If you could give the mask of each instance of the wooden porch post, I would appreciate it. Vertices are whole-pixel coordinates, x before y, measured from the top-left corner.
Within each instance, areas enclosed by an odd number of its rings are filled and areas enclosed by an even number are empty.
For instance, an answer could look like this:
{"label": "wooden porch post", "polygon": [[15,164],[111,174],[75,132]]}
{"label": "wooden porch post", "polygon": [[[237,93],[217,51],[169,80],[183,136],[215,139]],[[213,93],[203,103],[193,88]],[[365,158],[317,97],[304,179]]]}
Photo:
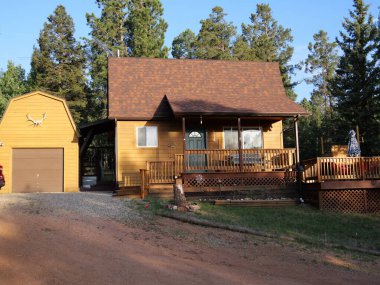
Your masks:
{"label": "wooden porch post", "polygon": [[300,161],[300,157],[299,144],[298,127],[298,125],[299,115],[297,115],[294,120],[295,133],[296,147],[296,163],[297,169],[298,171]]}
{"label": "wooden porch post", "polygon": [[239,168],[240,172],[243,172],[243,159],[242,146],[241,129],[241,119],[239,116],[238,121],[238,139],[239,155]]}
{"label": "wooden porch post", "polygon": [[185,117],[182,117],[182,129],[183,145],[183,172],[187,171],[186,170],[186,153],[185,155],[186,147],[186,126]]}
{"label": "wooden porch post", "polygon": [[298,125],[299,115],[297,115],[294,120],[295,137],[296,143],[296,172],[298,184],[298,190],[301,197],[303,196],[302,189],[302,180],[301,182],[302,174],[300,164],[300,157],[299,144]]}

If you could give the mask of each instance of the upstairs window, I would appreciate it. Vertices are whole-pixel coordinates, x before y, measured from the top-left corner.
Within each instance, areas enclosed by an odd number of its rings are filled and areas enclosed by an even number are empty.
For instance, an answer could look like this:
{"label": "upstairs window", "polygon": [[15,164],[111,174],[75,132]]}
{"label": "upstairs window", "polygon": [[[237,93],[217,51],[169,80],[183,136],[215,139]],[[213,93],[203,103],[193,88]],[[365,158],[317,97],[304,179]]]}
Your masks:
{"label": "upstairs window", "polygon": [[157,147],[158,145],[158,136],[157,127],[155,126],[148,126],[146,127],[137,127],[137,146],[140,147]]}

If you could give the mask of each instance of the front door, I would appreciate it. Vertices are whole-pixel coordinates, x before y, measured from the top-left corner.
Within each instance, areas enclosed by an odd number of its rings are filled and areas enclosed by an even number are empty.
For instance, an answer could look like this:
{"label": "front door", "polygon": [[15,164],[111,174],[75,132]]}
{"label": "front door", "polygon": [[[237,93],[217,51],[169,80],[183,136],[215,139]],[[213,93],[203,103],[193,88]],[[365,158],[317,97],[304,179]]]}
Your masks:
{"label": "front door", "polygon": [[[206,149],[206,133],[204,129],[191,129],[187,131],[186,132],[186,149],[189,150],[202,150]],[[187,163],[191,170],[198,172],[198,170],[203,171],[205,166],[206,166],[206,155],[204,154],[190,154],[187,158]]]}

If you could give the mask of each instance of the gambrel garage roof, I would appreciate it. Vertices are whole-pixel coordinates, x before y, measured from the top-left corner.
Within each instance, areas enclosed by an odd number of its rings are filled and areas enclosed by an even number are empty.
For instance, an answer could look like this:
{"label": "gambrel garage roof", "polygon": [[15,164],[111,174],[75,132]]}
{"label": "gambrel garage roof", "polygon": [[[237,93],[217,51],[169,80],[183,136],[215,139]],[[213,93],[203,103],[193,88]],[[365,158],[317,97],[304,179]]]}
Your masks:
{"label": "gambrel garage roof", "polygon": [[177,115],[197,114],[229,116],[233,115],[248,116],[272,116],[287,117],[297,115],[306,115],[307,113],[304,109],[286,96],[282,81],[278,63],[266,62],[237,61],[199,60],[136,58],[109,58],[108,81],[109,118],[150,120]]}

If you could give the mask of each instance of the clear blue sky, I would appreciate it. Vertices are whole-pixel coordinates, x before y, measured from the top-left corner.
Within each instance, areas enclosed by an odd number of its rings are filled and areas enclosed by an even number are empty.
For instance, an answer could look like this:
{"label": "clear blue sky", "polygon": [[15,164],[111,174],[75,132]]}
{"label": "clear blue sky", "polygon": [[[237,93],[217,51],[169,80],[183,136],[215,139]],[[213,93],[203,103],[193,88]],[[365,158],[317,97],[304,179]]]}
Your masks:
{"label": "clear blue sky", "polygon": [[[348,10],[352,8],[352,0],[275,0],[269,1],[239,0],[162,0],[164,8],[164,17],[169,25],[166,35],[166,45],[170,47],[174,37],[187,28],[192,29],[196,34],[200,27],[199,21],[208,17],[212,7],[217,5],[222,6],[228,15],[227,20],[233,22],[240,32],[241,22],[248,23],[250,14],[254,12],[257,3],[269,3],[275,19],[286,28],[291,28],[294,39],[293,45],[295,49],[293,62],[299,62],[307,56],[307,45],[312,40],[312,36],[321,29],[327,31],[331,40],[338,36],[343,19],[348,16]],[[73,17],[76,29],[76,38],[87,36],[89,31],[85,18],[85,12],[99,14],[99,10],[94,0],[19,0],[15,1],[3,0],[0,10],[0,69],[5,70],[8,59],[20,65],[28,72],[30,68],[30,59],[34,46],[44,23],[57,5],[61,4],[65,6],[69,14]],[[298,96],[298,101],[305,97],[310,97],[311,87],[301,83],[296,89]],[[370,5],[370,10],[374,17],[378,18],[379,1],[367,0],[365,2]],[[306,76],[300,71],[295,79],[300,80]]]}

